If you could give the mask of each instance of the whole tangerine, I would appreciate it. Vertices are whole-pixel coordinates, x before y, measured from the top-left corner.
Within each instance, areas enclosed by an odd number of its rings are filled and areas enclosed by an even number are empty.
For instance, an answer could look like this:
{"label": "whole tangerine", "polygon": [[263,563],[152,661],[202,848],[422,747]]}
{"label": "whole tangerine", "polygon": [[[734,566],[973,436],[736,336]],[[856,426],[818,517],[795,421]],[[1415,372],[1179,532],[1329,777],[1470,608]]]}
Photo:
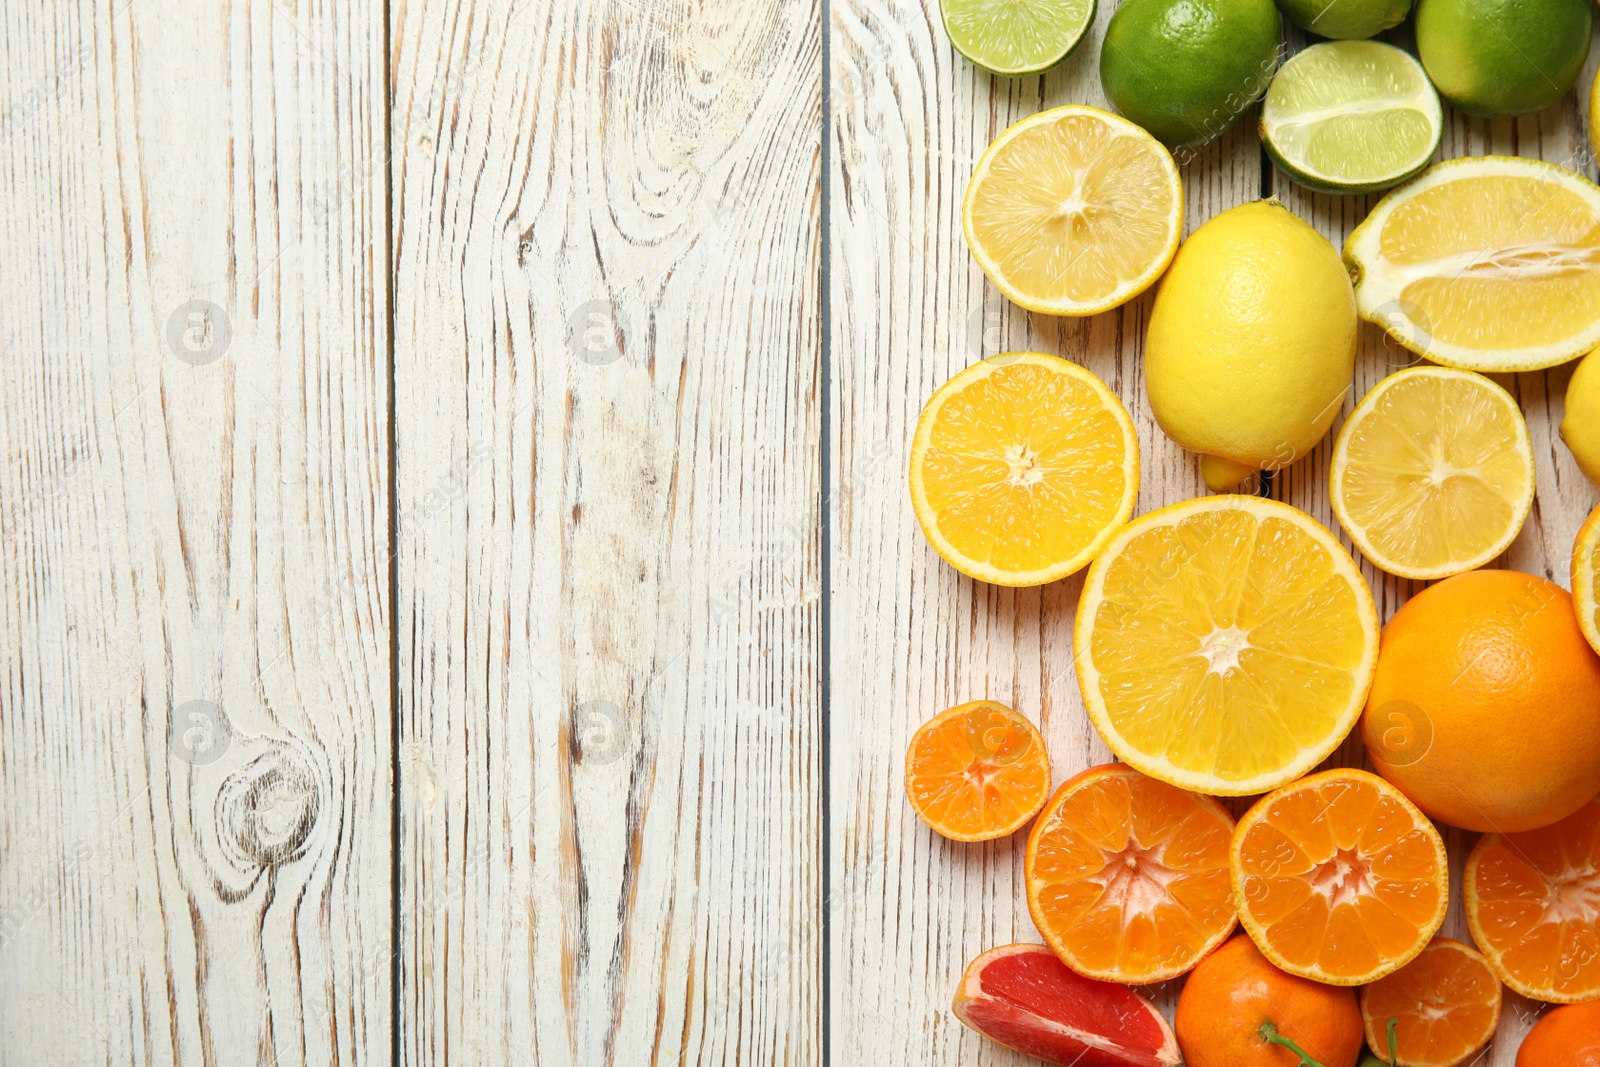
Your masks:
{"label": "whole tangerine", "polygon": [[1477,570],[1445,579],[1411,598],[1383,628],[1374,680],[1359,728],[1376,769],[1432,818],[1475,832],[1517,832],[1545,827],[1575,812],[1600,791],[1600,659],[1581,633],[1571,595],[1559,585],[1536,576],[1505,570]]}
{"label": "whole tangerine", "polygon": [[1515,1067],[1600,1067],[1600,1000],[1558,1007],[1544,1016],[1525,1038],[1516,1058]]}
{"label": "whole tangerine", "polygon": [[1302,1060],[1285,1045],[1271,1043],[1268,1031],[1290,1041],[1324,1067],[1354,1067],[1365,1043],[1363,1025],[1354,989],[1330,986],[1283,972],[1268,961],[1247,936],[1238,935],[1222,945],[1191,972],[1177,1003],[1175,1029],[1187,1067],[1296,1067]]}

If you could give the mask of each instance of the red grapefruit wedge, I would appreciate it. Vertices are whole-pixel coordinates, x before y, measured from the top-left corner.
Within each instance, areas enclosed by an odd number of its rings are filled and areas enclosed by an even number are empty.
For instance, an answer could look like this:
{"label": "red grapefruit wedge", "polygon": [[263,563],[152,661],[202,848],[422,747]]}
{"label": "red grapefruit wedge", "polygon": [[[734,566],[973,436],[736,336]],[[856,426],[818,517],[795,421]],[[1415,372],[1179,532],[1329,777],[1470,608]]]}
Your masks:
{"label": "red grapefruit wedge", "polygon": [[1053,1064],[1077,1067],[1173,1067],[1181,1062],[1175,1034],[1153,1004],[1125,986],[1084,977],[1069,969],[1043,944],[1012,944],[984,952],[968,966],[952,1005],[954,1013],[968,1027],[1001,1044]]}

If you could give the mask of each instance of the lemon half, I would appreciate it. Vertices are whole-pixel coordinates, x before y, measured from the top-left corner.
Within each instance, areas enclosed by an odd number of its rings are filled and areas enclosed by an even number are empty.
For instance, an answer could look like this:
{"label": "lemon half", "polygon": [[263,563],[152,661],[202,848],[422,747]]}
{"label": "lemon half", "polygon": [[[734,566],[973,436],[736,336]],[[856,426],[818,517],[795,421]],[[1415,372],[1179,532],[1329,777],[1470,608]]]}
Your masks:
{"label": "lemon half", "polygon": [[1007,128],[981,156],[964,196],[963,225],[967,243],[981,268],[1008,298],[1031,311],[1059,315],[1089,315],[1120,305],[1147,289],[1166,269],[1177,249],[1183,221],[1183,191],[1172,155],[1144,129],[1094,106],[1070,105],[1036,114]]}
{"label": "lemon half", "polygon": [[1531,436],[1516,400],[1498,384],[1476,373],[1436,367],[1405,369],[1382,380],[1362,399],[1339,432],[1330,467],[1331,506],[1350,537],[1367,557],[1387,573],[1420,580],[1442,578],[1484,565],[1506,550],[1523,526],[1534,500],[1535,471]]}
{"label": "lemon half", "polygon": [[1571,170],[1538,160],[1499,156],[1454,159],[1435,166],[1383,198],[1346,242],[1343,256],[1355,274],[1358,314],[1386,329],[1400,344],[1436,363],[1467,370],[1509,372],[1540,369],[1568,361],[1600,345],[1600,187]]}

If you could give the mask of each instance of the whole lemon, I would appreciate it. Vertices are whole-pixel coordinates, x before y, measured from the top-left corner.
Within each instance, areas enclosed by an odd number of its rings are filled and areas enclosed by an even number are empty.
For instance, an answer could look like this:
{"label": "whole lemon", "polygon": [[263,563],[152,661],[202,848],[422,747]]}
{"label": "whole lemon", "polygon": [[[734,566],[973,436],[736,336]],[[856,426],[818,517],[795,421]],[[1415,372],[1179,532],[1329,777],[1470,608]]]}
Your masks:
{"label": "whole lemon", "polygon": [[1571,595],[1559,585],[1536,576],[1505,570],[1478,570],[1447,578],[1416,595],[1393,616],[1382,632],[1378,662],[1359,728],[1376,769],[1431,817],[1468,830],[1511,833],[1541,828],[1572,814],[1600,792],[1600,660],[1580,631]]}
{"label": "whole lemon", "polygon": [[1473,115],[1518,114],[1545,109],[1562,97],[1574,84],[1589,54],[1592,21],[1591,0],[1419,0],[1414,23],[1419,58],[1439,93],[1461,110]]}
{"label": "whole lemon", "polygon": [[1143,360],[1147,392],[1157,421],[1172,439],[1203,456],[1202,472],[1209,487],[1219,491],[1233,487],[1253,470],[1284,467],[1315,446],[1328,429],[1351,385],[1357,330],[1356,307],[1351,283],[1338,253],[1325,237],[1273,199],[1234,207],[1203,224],[1180,247],[1159,289],[1151,315]]}
{"label": "whole lemon", "polygon": [[1579,363],[1569,383],[1566,394],[1564,416],[1560,428],[1561,438],[1573,454],[1581,470],[1591,482],[1600,485],[1600,349],[1584,357]]}
{"label": "whole lemon", "polygon": [[1272,0],[1126,0],[1117,7],[1105,33],[1099,60],[1103,91],[1121,113],[1170,147],[1196,145],[1212,139],[1232,125],[1265,91],[1277,66],[1282,38],[1281,20]]}

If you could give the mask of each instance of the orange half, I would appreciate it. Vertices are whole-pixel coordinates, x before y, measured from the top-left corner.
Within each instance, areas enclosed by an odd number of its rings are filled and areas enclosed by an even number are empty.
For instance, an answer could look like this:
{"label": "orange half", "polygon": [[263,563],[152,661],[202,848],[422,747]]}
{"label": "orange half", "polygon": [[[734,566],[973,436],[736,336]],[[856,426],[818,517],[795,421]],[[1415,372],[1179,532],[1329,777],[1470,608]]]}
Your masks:
{"label": "orange half", "polygon": [[1049,792],[1050,772],[1044,741],[1034,725],[1012,709],[994,701],[980,700],[953,707],[925,723],[913,736],[906,755],[906,791],[912,807],[921,820],[946,838],[968,842],[994,839],[1015,832],[1039,810]]}
{"label": "orange half", "polygon": [[962,574],[1007,587],[1039,585],[1066,577],[1087,565],[1132,513],[1139,482],[1138,440],[1130,415],[1115,394],[1093,373],[1066,360],[1039,353],[1015,352],[991,357],[961,371],[938,389],[925,405],[914,434],[909,467],[910,496],[916,516],[934,550]]}
{"label": "orange half", "polygon": [[1428,818],[1388,782],[1364,770],[1336,769],[1302,778],[1262,798],[1240,821],[1232,840],[1232,883],[1241,922],[1266,957],[1284,971],[1333,985],[1348,986],[1367,984],[1394,972],[1420,954],[1444,920],[1448,899],[1448,874],[1444,841]]}
{"label": "orange half", "polygon": [[1361,1009],[1368,1048],[1381,1059],[1388,1062],[1387,1025],[1392,1018],[1396,1022],[1397,1060],[1405,1067],[1457,1067],[1467,1062],[1492,1039],[1498,1024],[1502,1001],[1501,983],[1478,951],[1454,939],[1435,937],[1417,957],[1397,971],[1368,985],[1361,993]]}
{"label": "orange half", "polygon": [[1463,881],[1465,916],[1474,940],[1501,981],[1526,997],[1554,1003],[1575,1003],[1600,998],[1600,801],[1599,797],[1574,814],[1550,826],[1532,831],[1482,837],[1468,858]]}
{"label": "orange half", "polygon": [[1088,769],[1062,785],[1051,798],[1030,835],[1024,862],[1029,910],[1046,943],[1070,968],[1088,977],[1128,984],[1143,984],[1173,978],[1191,969],[1233,931],[1237,919],[1230,895],[1228,856],[1234,820],[1213,798],[1180,790],[1118,763]]}

